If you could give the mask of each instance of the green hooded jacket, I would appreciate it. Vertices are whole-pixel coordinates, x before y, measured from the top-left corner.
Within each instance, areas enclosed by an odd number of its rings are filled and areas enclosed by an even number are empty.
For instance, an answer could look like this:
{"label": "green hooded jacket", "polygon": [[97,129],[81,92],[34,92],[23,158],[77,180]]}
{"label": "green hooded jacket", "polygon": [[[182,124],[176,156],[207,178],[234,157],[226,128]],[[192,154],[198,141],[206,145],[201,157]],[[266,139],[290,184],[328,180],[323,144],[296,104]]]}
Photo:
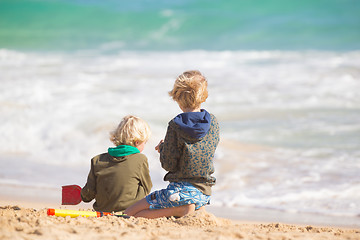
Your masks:
{"label": "green hooded jacket", "polygon": [[[123,154],[119,153],[119,149],[114,153],[114,148],[109,148],[109,152],[101,154],[91,159],[91,167],[86,184],[81,191],[81,197],[84,202],[91,202],[95,197],[95,202],[92,207],[97,211],[103,211],[107,212],[118,211],[122,211],[143,198],[150,193],[152,186],[152,182],[149,173],[149,168],[147,159],[145,155],[138,152],[136,153],[129,148],[123,148]],[[130,155],[125,155],[127,150]],[[120,157],[111,156],[110,154],[118,156],[120,155]]]}

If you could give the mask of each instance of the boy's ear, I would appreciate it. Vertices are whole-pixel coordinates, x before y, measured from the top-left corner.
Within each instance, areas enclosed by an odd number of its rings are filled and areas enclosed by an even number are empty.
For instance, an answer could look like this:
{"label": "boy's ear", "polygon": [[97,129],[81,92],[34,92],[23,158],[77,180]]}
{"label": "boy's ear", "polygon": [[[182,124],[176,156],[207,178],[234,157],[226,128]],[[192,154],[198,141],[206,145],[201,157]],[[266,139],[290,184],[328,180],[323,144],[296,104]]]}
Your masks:
{"label": "boy's ear", "polygon": [[136,147],[141,144],[140,141],[136,140],[135,143],[135,147]]}

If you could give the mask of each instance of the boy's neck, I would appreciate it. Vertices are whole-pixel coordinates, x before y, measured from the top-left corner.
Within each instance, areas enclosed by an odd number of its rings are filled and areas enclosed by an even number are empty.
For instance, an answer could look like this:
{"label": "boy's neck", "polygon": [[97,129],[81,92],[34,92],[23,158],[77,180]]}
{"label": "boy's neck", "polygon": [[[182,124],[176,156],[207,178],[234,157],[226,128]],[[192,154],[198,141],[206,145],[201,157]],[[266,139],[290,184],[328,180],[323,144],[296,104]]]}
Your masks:
{"label": "boy's neck", "polygon": [[181,108],[181,109],[184,113],[187,112],[200,112],[201,110],[200,106],[199,108],[192,109],[190,108]]}

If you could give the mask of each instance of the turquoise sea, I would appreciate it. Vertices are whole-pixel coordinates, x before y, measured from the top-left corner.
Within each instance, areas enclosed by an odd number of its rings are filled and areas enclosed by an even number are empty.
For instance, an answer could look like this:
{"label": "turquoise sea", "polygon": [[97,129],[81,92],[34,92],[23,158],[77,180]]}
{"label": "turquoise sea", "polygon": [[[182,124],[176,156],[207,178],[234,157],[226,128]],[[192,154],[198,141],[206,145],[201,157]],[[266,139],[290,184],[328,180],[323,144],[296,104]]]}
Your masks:
{"label": "turquoise sea", "polygon": [[[348,217],[347,225],[360,226],[360,0],[287,1],[283,0],[236,1],[192,0],[155,1],[45,0],[0,0],[0,164],[0,198],[13,194],[8,187],[46,189],[53,198],[60,201],[60,186],[70,184],[85,185],[91,157],[106,150],[111,144],[107,135],[126,114],[136,114],[149,122],[153,135],[145,149],[155,190],[167,185],[162,179],[165,173],[161,167],[154,147],[164,136],[168,121],[181,111],[167,94],[177,76],[187,69],[199,69],[209,80],[209,97],[203,107],[217,116],[221,129],[221,142],[214,159],[215,163],[217,183],[213,190],[211,206],[234,209],[249,209],[250,213],[268,210],[284,213],[311,214],[336,217],[339,223]],[[41,198],[30,191],[15,194]]]}
{"label": "turquoise sea", "polygon": [[100,48],[108,50],[190,50],[194,49],[217,50],[246,50],[250,49],[265,50],[302,50],[306,49],[329,50],[349,50],[360,49],[360,0],[304,0],[300,1],[278,0],[260,0],[256,1],[236,0],[227,1],[213,0],[188,0],[158,1],[146,0],[136,1],[110,0],[106,1],[94,0],[0,0],[0,46],[4,48],[47,50],[68,50],[92,48]]}

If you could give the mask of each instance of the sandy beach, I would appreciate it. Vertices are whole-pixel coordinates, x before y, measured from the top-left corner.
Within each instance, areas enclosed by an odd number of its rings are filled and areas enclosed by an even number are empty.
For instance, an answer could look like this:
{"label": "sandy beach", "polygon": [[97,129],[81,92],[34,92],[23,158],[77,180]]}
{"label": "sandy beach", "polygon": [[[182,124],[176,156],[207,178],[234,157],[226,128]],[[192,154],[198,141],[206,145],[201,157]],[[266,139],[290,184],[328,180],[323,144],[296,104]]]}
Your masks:
{"label": "sandy beach", "polygon": [[[360,240],[360,230],[359,217],[332,217],[313,214],[293,213],[262,209],[240,208],[225,208],[208,205],[205,211],[199,211],[181,218],[161,218],[153,220],[132,217],[128,219],[112,216],[107,216],[98,218],[92,217],[79,217],[75,218],[51,216],[47,215],[47,208],[79,210],[91,211],[92,204],[81,203],[74,206],[61,206],[61,188],[48,188],[24,186],[13,184],[0,184],[0,239],[105,239],[219,239],[270,240],[311,239],[315,240],[332,239]],[[248,152],[252,152],[250,147]]]}
{"label": "sandy beach", "polygon": [[[14,184],[0,184],[0,239],[106,239],[218,239],[271,240],[309,239],[318,240],[329,239],[360,240],[360,217],[346,217],[326,216],[318,214],[295,213],[257,208],[228,208],[216,206],[207,206],[205,211],[199,211],[181,218],[161,218],[152,220],[132,217],[128,219],[114,216],[107,216],[98,218],[92,217],[79,217],[75,218],[51,216],[46,215],[49,208],[92,211],[92,203],[83,203],[73,206],[61,206],[61,188],[23,186]],[[259,146],[241,145],[242,154],[249,155],[254,151],[259,150]],[[219,171],[227,171],[223,168],[232,167],[231,158],[225,158],[230,160],[224,163]],[[234,149],[230,142],[223,142],[230,149]]]}
{"label": "sandy beach", "polygon": [[[75,218],[51,216],[47,215],[47,204],[13,201],[21,204],[8,204],[10,200],[0,200],[0,239],[119,239],[229,239],[258,239],[262,240],[281,239],[340,239],[353,240],[360,239],[360,228],[336,227],[318,226],[298,224],[292,224],[242,221],[219,217],[214,214],[207,211],[199,211],[181,218],[161,218],[152,220],[141,218],[132,218],[127,219],[113,216],[107,216],[98,218],[92,217],[79,217]],[[91,210],[81,208],[83,205],[67,207],[65,209]],[[65,208],[58,205],[57,207]]]}

